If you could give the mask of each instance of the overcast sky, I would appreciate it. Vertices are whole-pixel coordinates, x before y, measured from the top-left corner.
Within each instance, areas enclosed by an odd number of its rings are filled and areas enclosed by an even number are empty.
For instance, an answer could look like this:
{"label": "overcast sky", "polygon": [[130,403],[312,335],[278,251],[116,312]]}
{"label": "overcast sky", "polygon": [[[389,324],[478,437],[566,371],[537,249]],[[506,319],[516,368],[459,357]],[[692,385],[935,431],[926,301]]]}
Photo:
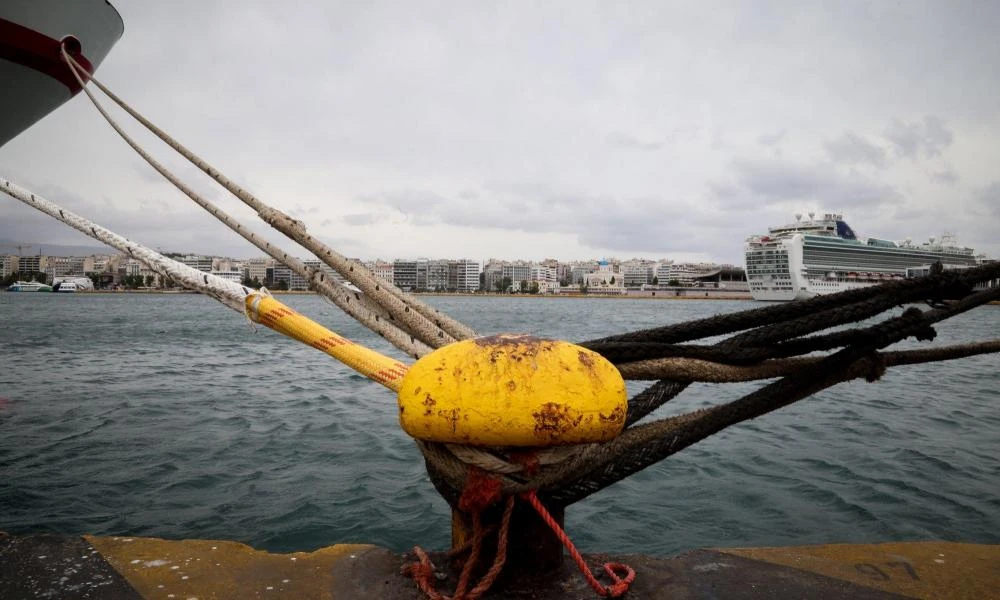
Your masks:
{"label": "overcast sky", "polygon": [[[261,199],[305,221],[311,232],[350,257],[384,257],[573,259],[615,256],[742,263],[742,240],[805,211],[839,211],[861,236],[919,240],[951,230],[961,243],[1000,257],[1000,2],[613,2],[591,3],[374,2],[116,1],[126,32],[97,73],[100,80]],[[244,257],[262,254],[167,184],[122,142],[81,94],[0,150],[0,173],[81,214],[152,247]],[[85,237],[4,195],[0,200],[0,237],[29,242],[86,243]],[[253,214],[161,145],[154,153],[207,195],[248,223]],[[268,238],[304,256],[274,231]]]}

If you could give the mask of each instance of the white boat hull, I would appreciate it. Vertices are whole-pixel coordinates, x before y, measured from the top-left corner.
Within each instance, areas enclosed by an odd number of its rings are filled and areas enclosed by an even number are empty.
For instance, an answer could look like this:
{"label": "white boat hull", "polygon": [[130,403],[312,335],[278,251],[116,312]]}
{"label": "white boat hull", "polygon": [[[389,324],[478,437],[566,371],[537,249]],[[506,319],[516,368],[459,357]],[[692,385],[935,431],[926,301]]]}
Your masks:
{"label": "white boat hull", "polygon": [[123,22],[114,7],[104,0],[4,0],[0,5],[0,79],[4,90],[0,95],[0,147],[74,96],[81,89],[62,60],[59,50],[62,40],[78,41],[80,50],[76,59],[92,73],[105,58],[124,31]]}

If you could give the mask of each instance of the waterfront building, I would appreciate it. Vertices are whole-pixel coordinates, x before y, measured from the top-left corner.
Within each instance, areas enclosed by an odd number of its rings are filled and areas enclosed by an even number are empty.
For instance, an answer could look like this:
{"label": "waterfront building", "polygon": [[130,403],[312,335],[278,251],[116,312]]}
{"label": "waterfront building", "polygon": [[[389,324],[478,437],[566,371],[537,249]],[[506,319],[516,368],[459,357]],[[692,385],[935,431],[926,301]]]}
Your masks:
{"label": "waterfront building", "polygon": [[13,255],[2,255],[0,258],[0,278],[6,278],[18,271],[18,257]]}
{"label": "waterfront building", "polygon": [[556,276],[556,270],[551,265],[541,264],[531,265],[530,276],[530,281],[538,283],[540,292],[545,293],[543,290],[547,291],[558,287],[558,280]]}
{"label": "waterfront building", "polygon": [[579,261],[572,263],[570,268],[571,278],[571,285],[580,285],[585,283],[587,275],[596,271],[598,267],[597,261]]}
{"label": "waterfront building", "polygon": [[213,258],[199,255],[187,255],[177,260],[190,267],[206,273],[213,271]]}
{"label": "waterfront building", "polygon": [[405,291],[412,291],[417,289],[417,282],[418,261],[412,260],[404,260],[396,259],[393,263],[393,280],[396,286]]}
{"label": "waterfront building", "polygon": [[[322,271],[330,281],[337,283],[343,283],[344,279],[333,268],[318,260],[307,260],[302,263],[307,267]],[[291,272],[289,282],[289,290],[309,290],[309,284],[307,280],[295,272]]]}
{"label": "waterfront building", "polygon": [[133,258],[124,258],[118,262],[117,270],[120,276],[139,276],[144,265],[138,260]]}
{"label": "waterfront building", "polygon": [[664,259],[657,263],[654,269],[654,276],[656,279],[659,286],[666,286],[670,280],[669,275],[670,268],[674,261]]}
{"label": "waterfront building", "polygon": [[467,259],[449,260],[448,290],[464,293],[471,293],[479,290],[480,284],[480,267],[478,262]]}
{"label": "waterfront building", "polygon": [[210,272],[213,275],[229,281],[233,281],[239,283],[242,281],[243,273],[240,269],[233,268],[225,270],[214,270]]}
{"label": "waterfront building", "polygon": [[45,262],[44,257],[37,255],[31,256],[19,256],[17,262],[18,266],[17,270],[21,273],[44,272]]}
{"label": "waterfront building", "polygon": [[377,277],[389,283],[394,283],[393,264],[378,259],[376,260],[365,263],[369,270]]}
{"label": "waterfront building", "polygon": [[427,260],[427,279],[425,287],[421,289],[431,291],[446,291],[449,287],[449,261],[445,260]]}
{"label": "waterfront building", "polygon": [[483,271],[484,279],[483,284],[486,291],[493,292],[498,290],[498,286],[501,284],[503,276],[502,270],[504,265],[508,264],[506,261],[490,258],[484,266]]}
{"label": "waterfront building", "polygon": [[274,260],[270,258],[262,257],[247,259],[243,264],[243,268],[244,276],[249,279],[255,279],[263,284],[267,279],[267,268],[274,265]]}
{"label": "waterfront building", "polygon": [[106,255],[92,255],[84,258],[82,266],[84,274],[91,273],[102,273],[107,270],[110,257]]}
{"label": "waterfront building", "polygon": [[279,283],[283,282],[287,289],[291,289],[291,279],[292,273],[289,267],[282,264],[275,264],[272,269],[271,284],[273,287],[277,287]]}
{"label": "waterfront building", "polygon": [[141,263],[139,274],[144,278],[144,282],[150,282],[148,287],[161,287],[162,279],[160,275],[151,269],[150,269],[148,265]]}
{"label": "waterfront building", "polygon": [[623,284],[626,288],[637,289],[652,282],[653,277],[655,276],[656,262],[648,259],[632,259],[621,263],[621,270]]}
{"label": "waterfront building", "polygon": [[596,271],[585,275],[585,283],[588,294],[609,295],[625,295],[627,291],[622,280],[621,273],[615,270],[615,266],[604,260],[600,260]]}
{"label": "waterfront building", "polygon": [[519,291],[521,281],[527,282],[531,280],[531,275],[532,263],[520,260],[503,265],[501,270],[502,278],[509,278],[514,291]]}

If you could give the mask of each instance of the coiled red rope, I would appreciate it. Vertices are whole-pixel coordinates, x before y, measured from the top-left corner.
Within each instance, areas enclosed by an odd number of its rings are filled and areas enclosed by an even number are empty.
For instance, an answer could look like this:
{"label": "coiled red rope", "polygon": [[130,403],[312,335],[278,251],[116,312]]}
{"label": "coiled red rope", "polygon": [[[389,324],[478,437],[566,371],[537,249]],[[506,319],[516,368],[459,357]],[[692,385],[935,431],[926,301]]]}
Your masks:
{"label": "coiled red rope", "polygon": [[[510,521],[515,502],[515,495],[507,498],[498,535],[498,546],[493,564],[477,585],[467,591],[473,569],[478,562],[483,542],[489,531],[482,523],[481,514],[501,499],[501,482],[479,468],[470,466],[463,493],[459,501],[459,509],[471,516],[473,527],[472,540],[453,550],[450,554],[456,554],[469,549],[470,553],[466,560],[453,596],[447,596],[437,591],[434,586],[435,566],[425,551],[418,546],[413,548],[418,560],[403,566],[402,573],[413,578],[421,590],[431,600],[476,600],[492,586],[505,564]],[[564,530],[551,515],[532,490],[519,496],[528,502],[550,528],[570,554],[592,589],[600,596],[618,598],[627,592],[636,575],[634,569],[623,563],[604,563],[603,568],[613,582],[610,586],[603,585],[595,576]]]}

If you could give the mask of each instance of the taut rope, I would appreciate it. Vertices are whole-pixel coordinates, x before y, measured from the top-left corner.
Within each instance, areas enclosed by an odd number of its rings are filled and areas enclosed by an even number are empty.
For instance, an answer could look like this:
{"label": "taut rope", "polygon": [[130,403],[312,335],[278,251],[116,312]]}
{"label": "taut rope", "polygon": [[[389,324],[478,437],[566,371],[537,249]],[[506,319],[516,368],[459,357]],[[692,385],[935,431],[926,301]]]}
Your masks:
{"label": "taut rope", "polygon": [[[384,308],[391,315],[400,321],[421,340],[432,347],[439,347],[457,339],[465,339],[475,335],[473,330],[433,308],[408,295],[397,287],[376,277],[363,265],[349,260],[307,233],[304,224],[267,205],[236,184],[156,126],[91,76],[89,80],[149,130],[247,205],[255,210],[263,220],[310,251]],[[72,57],[64,51],[62,56],[75,74],[80,67]]]}
{"label": "taut rope", "polygon": [[246,228],[221,209],[194,191],[137,144],[107,112],[84,83],[74,59],[63,49],[64,58],[90,100],[113,129],[149,164],[188,197],[256,247],[286,266],[309,282],[310,286],[358,321],[387,340],[399,349],[416,358],[424,355],[432,349],[417,339],[410,333],[397,326],[393,317],[366,296],[359,294],[329,279],[322,270],[309,267],[296,257],[291,256]]}

